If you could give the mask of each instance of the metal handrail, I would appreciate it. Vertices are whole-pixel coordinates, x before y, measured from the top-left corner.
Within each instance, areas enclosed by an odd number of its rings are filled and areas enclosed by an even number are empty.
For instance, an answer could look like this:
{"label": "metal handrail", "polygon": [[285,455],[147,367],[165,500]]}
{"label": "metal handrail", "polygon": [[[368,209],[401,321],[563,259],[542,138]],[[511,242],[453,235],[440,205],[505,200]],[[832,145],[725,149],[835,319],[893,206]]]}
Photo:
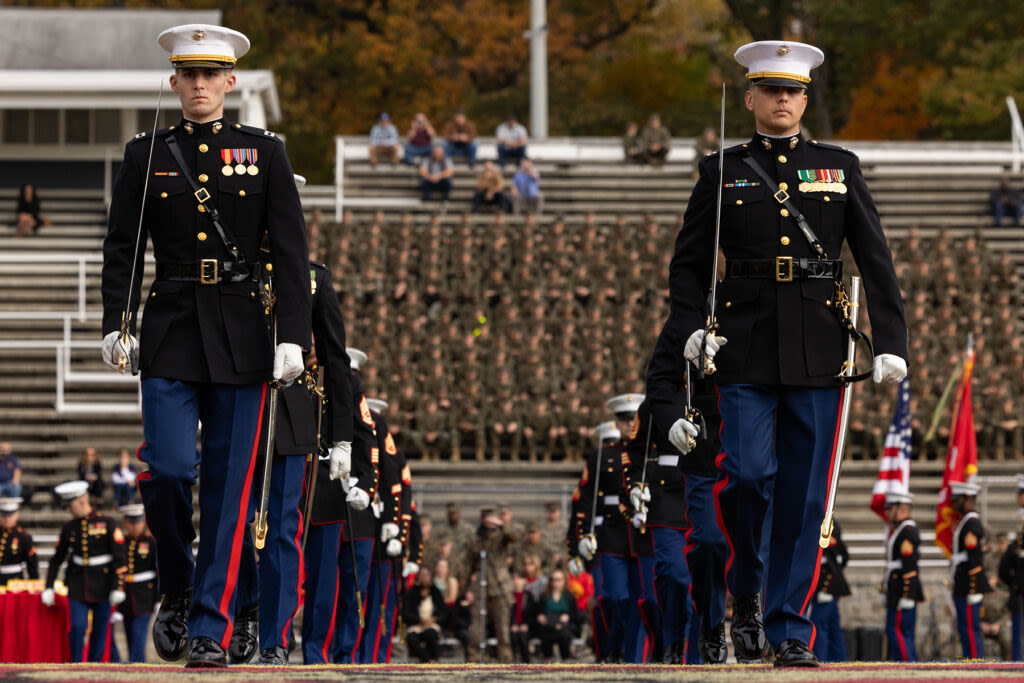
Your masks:
{"label": "metal handrail", "polygon": [[1024,127],[1015,99],[1011,94],[1006,97],[1006,104],[1008,108],[1011,120],[1011,141],[1012,169],[1014,173],[1020,172],[1022,157],[1024,157]]}

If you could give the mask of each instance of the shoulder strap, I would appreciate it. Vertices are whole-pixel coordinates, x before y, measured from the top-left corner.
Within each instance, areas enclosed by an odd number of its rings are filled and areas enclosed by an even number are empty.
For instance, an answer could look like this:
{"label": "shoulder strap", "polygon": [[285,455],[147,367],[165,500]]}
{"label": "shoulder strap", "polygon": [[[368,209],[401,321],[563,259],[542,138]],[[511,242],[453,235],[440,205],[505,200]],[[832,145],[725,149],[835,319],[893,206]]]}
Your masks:
{"label": "shoulder strap", "polygon": [[828,258],[819,240],[802,214],[789,199],[788,193],[780,188],[749,153],[742,157],[743,162],[751,168],[772,192],[775,200],[784,206],[795,221],[811,246],[815,251],[819,258]]}
{"label": "shoulder strap", "polygon": [[210,195],[207,189],[199,185],[193,176],[184,160],[179,146],[173,134],[165,136],[165,141],[181,171],[189,184],[197,201],[206,208],[205,212],[214,226],[223,243],[230,253],[235,261],[245,263],[244,255],[240,253],[237,243],[220,221],[219,213],[215,207],[209,203]]}

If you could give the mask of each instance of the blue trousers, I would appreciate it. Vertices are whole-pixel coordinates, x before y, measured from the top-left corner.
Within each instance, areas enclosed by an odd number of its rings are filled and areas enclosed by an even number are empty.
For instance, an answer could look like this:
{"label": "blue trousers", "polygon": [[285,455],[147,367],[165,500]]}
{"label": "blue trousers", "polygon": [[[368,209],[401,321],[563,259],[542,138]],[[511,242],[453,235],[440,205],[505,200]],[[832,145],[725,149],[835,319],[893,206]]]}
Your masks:
{"label": "blue trousers", "polygon": [[[723,476],[714,486],[717,514],[731,552],[726,564],[726,583],[735,597],[749,597],[764,590],[765,631],[768,640],[776,649],[783,640],[795,639],[813,648],[816,630],[806,615],[818,578],[821,551],[818,541],[835,449],[842,389],[752,385],[723,385],[718,387],[723,452],[716,461]],[[765,519],[771,519],[770,560],[762,543]]]}
{"label": "blue trousers", "polygon": [[653,534],[657,576],[656,587],[662,615],[662,638],[665,648],[682,641],[687,641],[685,660],[687,664],[702,664],[698,644],[701,624],[697,618],[694,601],[691,597],[691,578],[684,552],[686,544],[686,531],[665,527],[647,527]]}
{"label": "blue trousers", "polygon": [[815,628],[816,636],[813,651],[821,662],[842,662],[847,660],[845,637],[841,629],[838,599],[831,602],[824,603],[814,602],[810,610],[810,617]]}
{"label": "blue trousers", "polygon": [[912,662],[918,661],[916,649],[916,608],[901,610],[894,608],[887,608],[886,625],[886,630],[888,645],[889,659],[893,661]]}
{"label": "blue trousers", "polygon": [[87,658],[88,662],[101,662],[106,646],[106,642],[109,629],[109,620],[111,613],[111,606],[109,602],[87,603],[69,599],[70,617],[71,624],[69,634],[69,640],[72,662],[82,662],[85,648],[85,635],[89,625],[90,611],[92,615],[92,625]]}
{"label": "blue trousers", "polygon": [[1022,617],[1024,617],[1020,612],[1011,612],[1011,635],[1012,639],[1011,648],[1011,659],[1014,661],[1022,661],[1022,644],[1024,644],[1024,633],[1022,633]]}
{"label": "blue trousers", "polygon": [[725,568],[729,550],[724,536],[718,525],[713,488],[718,479],[687,473],[684,477],[686,501],[686,517],[689,527],[685,535],[684,554],[691,581],[688,588],[693,606],[700,618],[699,627],[709,630],[715,627],[724,620],[726,595],[725,580]]}
{"label": "blue trousers", "polygon": [[629,618],[630,603],[629,582],[631,557],[599,552],[595,556],[600,567],[600,575],[595,574],[595,591],[603,621],[607,628],[602,650],[607,655],[617,651],[626,654],[626,644],[630,642],[630,636],[627,632],[627,625]]}
{"label": "blue trousers", "polygon": [[[297,610],[302,580],[302,561],[301,540],[303,511],[299,508],[306,467],[306,458],[298,456],[283,456],[277,455],[272,462],[270,493],[268,501],[267,537],[258,561],[251,534],[245,533],[237,590],[236,605],[241,609],[259,603],[259,638],[261,651],[273,647],[287,647],[290,638],[292,617]],[[250,519],[254,518],[260,484],[258,476],[252,496],[253,501]]]}
{"label": "blue trousers", "polygon": [[342,527],[341,523],[310,525],[305,551],[305,594],[302,630],[303,660],[305,664],[326,664],[331,662],[329,650],[335,631],[335,620],[340,586],[339,565],[339,555]]}
{"label": "blue trousers", "polygon": [[[340,590],[338,594],[336,609],[336,628],[330,650],[331,656],[330,661],[334,663],[358,663],[358,648],[361,640],[365,638],[365,632],[376,627],[366,616],[369,609],[369,582],[374,543],[373,538],[353,541],[341,541],[335,561],[340,580]],[[357,598],[357,585],[363,602],[364,627],[360,627],[360,615]],[[351,545],[354,545],[356,561],[353,567]]]}
{"label": "blue trousers", "polygon": [[[390,660],[391,641],[394,625],[397,602],[396,590],[398,586],[395,580],[394,567],[394,559],[374,559],[370,566],[370,575],[366,586],[365,615],[365,627],[359,643],[356,658],[358,664],[386,663]],[[383,620],[381,618],[383,605]]]}
{"label": "blue trousers", "polygon": [[661,643],[661,617],[655,585],[656,571],[656,558],[652,555],[629,558],[629,578],[628,582],[630,599],[627,608],[626,637],[624,657],[625,663],[646,663],[654,661],[655,654],[660,661],[661,653],[657,651]]}
{"label": "blue trousers", "polygon": [[124,624],[129,651],[129,662],[134,663],[144,663],[146,660],[146,649],[150,623],[151,613],[147,613],[132,617],[125,617]]}
{"label": "blue trousers", "polygon": [[[267,385],[236,386],[209,384],[200,385],[157,378],[142,379],[143,422],[145,441],[139,455],[149,468],[137,477],[149,527],[159,547],[158,566],[162,590],[173,593],[193,585],[194,592],[189,624],[189,636],[207,636],[227,649],[233,626],[235,589],[246,526],[257,453],[260,445]],[[196,537],[192,522],[192,490],[198,466],[202,484],[199,494],[200,520],[200,544],[194,563],[191,544]],[[195,442],[200,420],[202,424],[202,456],[196,451]]]}
{"label": "blue trousers", "polygon": [[980,614],[981,602],[973,605],[968,605],[965,598],[955,598],[954,602],[956,610],[958,631],[962,650],[962,656],[966,659],[976,659],[984,657],[983,638]]}

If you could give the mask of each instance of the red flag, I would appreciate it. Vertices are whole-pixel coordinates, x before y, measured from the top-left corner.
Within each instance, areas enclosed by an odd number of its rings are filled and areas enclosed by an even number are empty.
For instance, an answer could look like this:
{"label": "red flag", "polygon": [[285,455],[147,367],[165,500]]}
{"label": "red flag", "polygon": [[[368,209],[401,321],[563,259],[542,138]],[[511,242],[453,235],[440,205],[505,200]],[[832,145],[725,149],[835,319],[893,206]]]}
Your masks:
{"label": "red flag", "polygon": [[893,492],[908,493],[909,487],[912,427],[911,423],[909,377],[902,379],[899,389],[896,411],[886,437],[884,454],[879,464],[879,474],[873,489],[873,493],[870,505],[871,509],[885,521],[885,501],[886,493]]}
{"label": "red flag", "polygon": [[953,417],[946,464],[936,512],[935,542],[943,551],[948,558],[952,553],[952,534],[954,526],[954,513],[950,505],[950,481],[969,482],[977,476],[977,448],[971,401],[971,378],[975,355],[973,348],[969,348],[963,374],[958,391],[959,399],[954,407]]}

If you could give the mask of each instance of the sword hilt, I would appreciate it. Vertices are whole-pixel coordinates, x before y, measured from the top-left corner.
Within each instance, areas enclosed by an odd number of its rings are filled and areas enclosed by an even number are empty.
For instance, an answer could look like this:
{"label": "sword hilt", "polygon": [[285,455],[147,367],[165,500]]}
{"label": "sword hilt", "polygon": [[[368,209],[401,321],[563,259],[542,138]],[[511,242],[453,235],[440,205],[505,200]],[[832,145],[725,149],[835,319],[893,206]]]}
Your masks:
{"label": "sword hilt", "polygon": [[830,512],[823,521],[820,528],[819,546],[823,549],[829,547],[833,528],[833,514]]}
{"label": "sword hilt", "polygon": [[256,549],[262,549],[264,548],[268,532],[267,513],[265,510],[260,512],[256,524],[256,537],[254,543]]}
{"label": "sword hilt", "polygon": [[[704,352],[704,343],[702,340],[702,357],[703,361],[702,368],[704,375],[710,375],[715,373],[717,369],[714,359],[708,356]],[[707,335],[713,335],[718,331],[719,327],[717,319],[708,318],[705,330],[705,340]]]}
{"label": "sword hilt", "polygon": [[365,627],[365,616],[363,610],[362,599],[361,592],[357,586],[356,594],[357,598],[357,608],[359,616],[359,625],[361,629]]}

